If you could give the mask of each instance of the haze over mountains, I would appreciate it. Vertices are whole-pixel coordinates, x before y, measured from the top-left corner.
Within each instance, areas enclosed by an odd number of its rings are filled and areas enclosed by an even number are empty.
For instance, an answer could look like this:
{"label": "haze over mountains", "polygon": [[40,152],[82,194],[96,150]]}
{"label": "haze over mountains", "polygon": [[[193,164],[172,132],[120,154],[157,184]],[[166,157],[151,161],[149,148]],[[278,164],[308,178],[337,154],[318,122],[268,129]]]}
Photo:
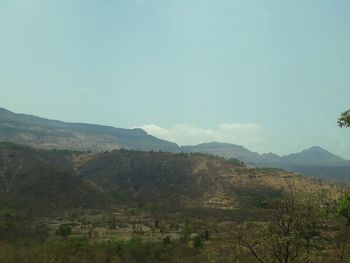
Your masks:
{"label": "haze over mountains", "polygon": [[253,152],[242,146],[238,145],[214,142],[212,143],[206,143],[198,145],[180,147],[186,152],[199,152],[217,155],[228,158],[237,158],[247,163],[259,166],[270,165],[274,166],[278,165],[295,164],[331,166],[335,166],[350,165],[350,161],[346,160],[343,158],[333,154],[319,146],[315,146],[297,153],[293,153],[288,155],[282,156],[272,153],[267,153],[261,154]]}
{"label": "haze over mountains", "polygon": [[174,143],[168,142],[149,135],[141,129],[124,129],[98,125],[77,123],[68,123],[54,120],[50,120],[30,115],[22,114],[16,114],[0,107],[0,141],[9,141],[27,145],[38,148],[47,149],[64,149],[84,151],[103,151],[123,148],[128,149],[144,150],[147,151],[154,149],[174,152],[178,151],[178,146]]}
{"label": "haze over mountains", "polygon": [[206,143],[201,145],[181,147],[186,152],[198,152],[218,155],[222,157],[239,159],[250,165],[261,167],[273,167],[286,169],[295,172],[335,182],[344,183],[350,183],[350,161],[333,154],[319,146],[315,146],[297,153],[281,156],[271,153],[260,154],[249,150],[242,146],[232,144],[220,143]]}
{"label": "haze over mountains", "polygon": [[220,156],[227,158],[235,158],[243,161],[249,165],[261,167],[277,167],[333,181],[350,183],[350,161],[346,160],[327,151],[319,146],[315,146],[298,153],[295,153],[284,156],[279,156],[273,153],[260,154],[249,150],[243,146],[225,143],[206,143],[198,145],[181,147],[174,143],[168,141],[162,140],[150,135],[141,129],[125,129],[99,125],[76,123],[68,123],[60,121],[46,119],[30,115],[22,114],[17,114],[0,107],[0,141],[9,141],[37,148],[46,149],[62,149],[98,152],[124,148],[125,149],[148,151],[152,150],[176,153],[181,152],[196,152]]}

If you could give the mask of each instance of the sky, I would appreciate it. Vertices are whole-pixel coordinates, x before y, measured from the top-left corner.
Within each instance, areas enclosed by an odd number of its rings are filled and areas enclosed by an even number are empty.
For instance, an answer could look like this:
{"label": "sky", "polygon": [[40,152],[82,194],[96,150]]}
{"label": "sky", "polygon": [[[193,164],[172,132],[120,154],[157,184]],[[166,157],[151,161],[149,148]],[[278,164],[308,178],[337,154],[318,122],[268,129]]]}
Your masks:
{"label": "sky", "polygon": [[243,145],[257,152],[273,152],[280,154],[296,152],[314,145],[319,145],[350,160],[350,130],[337,127],[336,120],[340,113],[350,107],[350,0],[340,0],[139,0],[0,0],[0,106],[15,112],[24,113],[71,122],[86,122],[126,128],[141,127],[151,134],[183,145],[217,141]]}

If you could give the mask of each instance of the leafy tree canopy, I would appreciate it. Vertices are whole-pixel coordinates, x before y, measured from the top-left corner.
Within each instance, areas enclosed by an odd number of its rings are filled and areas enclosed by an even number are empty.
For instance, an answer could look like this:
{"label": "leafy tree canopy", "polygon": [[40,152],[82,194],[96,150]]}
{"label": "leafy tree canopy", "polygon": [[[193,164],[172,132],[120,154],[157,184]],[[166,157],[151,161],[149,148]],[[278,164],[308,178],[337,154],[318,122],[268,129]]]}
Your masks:
{"label": "leafy tree canopy", "polygon": [[340,117],[339,117],[337,122],[340,127],[350,127],[350,110],[348,110],[346,111],[342,113],[341,113]]}
{"label": "leafy tree canopy", "polygon": [[339,205],[337,211],[339,215],[343,216],[348,219],[347,225],[350,225],[350,192],[347,192],[344,197],[340,200]]}

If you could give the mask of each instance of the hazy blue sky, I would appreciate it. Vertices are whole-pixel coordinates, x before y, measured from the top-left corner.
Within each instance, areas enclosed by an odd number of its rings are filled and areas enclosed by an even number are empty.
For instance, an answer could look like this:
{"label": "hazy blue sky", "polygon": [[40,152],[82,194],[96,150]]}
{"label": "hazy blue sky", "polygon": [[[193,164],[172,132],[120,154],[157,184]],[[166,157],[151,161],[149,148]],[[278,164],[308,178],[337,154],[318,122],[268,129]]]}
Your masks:
{"label": "hazy blue sky", "polygon": [[216,0],[43,0],[0,0],[0,106],[15,111],[68,121],[104,124],[119,127],[143,127],[152,134],[184,144],[191,144],[216,140],[240,144],[260,152],[272,151],[281,154],[298,151],[313,145],[319,145],[350,159],[350,129],[341,129],[336,126],[336,120],[340,112],[350,107],[350,1],[346,0],[258,0],[254,1]]}

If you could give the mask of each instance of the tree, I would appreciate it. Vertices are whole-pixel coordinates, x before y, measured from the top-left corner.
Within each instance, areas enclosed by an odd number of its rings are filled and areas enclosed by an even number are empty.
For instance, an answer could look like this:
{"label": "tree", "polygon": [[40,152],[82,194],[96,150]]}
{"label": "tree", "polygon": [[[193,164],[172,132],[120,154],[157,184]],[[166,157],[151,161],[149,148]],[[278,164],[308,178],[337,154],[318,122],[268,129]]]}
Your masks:
{"label": "tree", "polygon": [[60,225],[56,232],[56,235],[58,235],[64,238],[66,238],[71,234],[72,230],[71,226],[68,224],[63,224],[61,225]]}
{"label": "tree", "polygon": [[[340,200],[338,208],[338,214],[347,218],[347,225],[350,225],[350,192],[347,192],[344,197]],[[343,112],[338,119],[338,125],[341,127],[350,127],[350,110],[346,110],[348,111]]]}
{"label": "tree", "polygon": [[210,238],[210,234],[208,230],[205,230],[204,234],[204,238],[205,240],[209,240]]}
{"label": "tree", "polygon": [[342,263],[348,262],[349,251],[348,249],[350,241],[350,228],[349,230],[350,222],[350,191],[348,191],[340,200],[338,204],[337,211],[338,216],[342,216],[346,218],[347,220],[345,228],[342,229],[336,236],[335,244],[336,244],[336,251],[339,262]]}
{"label": "tree", "polygon": [[[347,225],[350,225],[350,191],[348,192],[347,192],[341,200],[340,200],[337,212],[338,212],[338,215],[345,216],[343,217],[347,218]],[[337,122],[340,127],[350,127],[350,109],[342,113],[341,113],[341,114]]]}
{"label": "tree", "polygon": [[346,111],[342,113],[341,113],[340,117],[339,117],[337,122],[340,127],[350,127],[350,110],[348,110]]}
{"label": "tree", "polygon": [[[323,215],[321,207],[316,198],[293,193],[289,193],[286,197],[272,202],[267,212],[268,221],[267,224],[254,225],[237,235],[238,244],[250,252],[257,262],[263,263],[268,262],[293,263],[300,262],[308,262],[313,252],[317,250],[317,245],[320,238],[320,232]],[[245,232],[250,232],[249,237]]]}
{"label": "tree", "polygon": [[338,213],[338,215],[343,216],[347,219],[347,225],[350,225],[350,191],[349,191],[342,197],[339,203],[337,211]]}
{"label": "tree", "polygon": [[203,248],[203,245],[204,241],[200,235],[198,235],[194,237],[193,244],[194,248],[199,249],[199,248]]}
{"label": "tree", "polygon": [[19,231],[18,220],[17,216],[14,210],[13,209],[5,208],[0,208],[0,240],[9,239],[17,235]]}
{"label": "tree", "polygon": [[158,229],[160,224],[159,220],[155,220],[154,222],[154,226],[157,230]]}

